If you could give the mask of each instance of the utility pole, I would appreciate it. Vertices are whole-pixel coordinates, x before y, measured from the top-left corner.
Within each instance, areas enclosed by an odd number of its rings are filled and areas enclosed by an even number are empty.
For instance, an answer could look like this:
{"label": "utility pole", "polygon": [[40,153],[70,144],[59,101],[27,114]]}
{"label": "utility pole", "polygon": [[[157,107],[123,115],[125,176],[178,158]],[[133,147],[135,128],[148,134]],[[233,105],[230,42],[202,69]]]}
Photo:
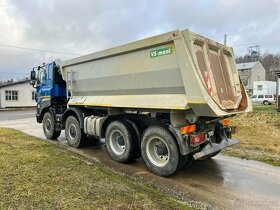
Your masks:
{"label": "utility pole", "polygon": [[226,47],[227,41],[227,34],[224,34],[224,44]]}

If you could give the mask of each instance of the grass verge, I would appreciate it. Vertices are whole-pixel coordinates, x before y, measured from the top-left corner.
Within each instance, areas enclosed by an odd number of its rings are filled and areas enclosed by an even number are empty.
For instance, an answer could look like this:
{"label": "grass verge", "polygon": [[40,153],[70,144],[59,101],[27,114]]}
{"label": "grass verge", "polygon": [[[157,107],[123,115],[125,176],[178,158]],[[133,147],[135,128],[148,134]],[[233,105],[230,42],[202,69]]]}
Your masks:
{"label": "grass verge", "polygon": [[275,166],[280,166],[280,113],[275,111],[275,107],[271,105],[272,106],[258,106],[254,107],[254,111],[250,113],[236,116],[232,118],[232,124],[238,126],[238,133],[234,135],[234,138],[240,139],[240,144],[233,146],[223,150],[223,154],[249,159],[261,161]]}
{"label": "grass verge", "polygon": [[0,209],[190,209],[187,205],[174,199],[162,192],[143,183],[136,182],[130,178],[115,173],[106,168],[101,164],[94,162],[89,163],[79,156],[49,144],[34,137],[9,129],[0,128],[0,163],[1,167],[0,174]]}

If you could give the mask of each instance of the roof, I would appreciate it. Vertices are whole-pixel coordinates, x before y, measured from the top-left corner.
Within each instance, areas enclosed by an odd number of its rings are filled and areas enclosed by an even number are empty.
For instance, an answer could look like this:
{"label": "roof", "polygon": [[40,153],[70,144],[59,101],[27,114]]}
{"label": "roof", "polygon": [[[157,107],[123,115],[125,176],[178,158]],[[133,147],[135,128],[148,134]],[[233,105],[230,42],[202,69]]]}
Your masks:
{"label": "roof", "polygon": [[25,83],[28,83],[32,80],[29,79],[27,80],[19,81],[11,83],[7,83],[2,85],[0,85],[0,88],[11,86]]}
{"label": "roof", "polygon": [[252,69],[259,61],[258,62],[254,62],[240,63],[236,64],[237,69],[239,70]]}

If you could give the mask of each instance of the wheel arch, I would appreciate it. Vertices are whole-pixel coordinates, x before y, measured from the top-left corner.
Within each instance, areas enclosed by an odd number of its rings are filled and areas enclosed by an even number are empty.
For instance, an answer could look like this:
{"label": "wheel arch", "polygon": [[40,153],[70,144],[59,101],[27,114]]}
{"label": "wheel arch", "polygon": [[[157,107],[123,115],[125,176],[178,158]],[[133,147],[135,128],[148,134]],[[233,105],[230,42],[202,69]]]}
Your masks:
{"label": "wheel arch", "polygon": [[84,119],[84,115],[83,111],[79,108],[75,107],[70,107],[72,108],[69,108],[65,111],[63,115],[62,120],[63,125],[65,125],[66,121],[66,120],[69,116],[73,116],[77,118],[79,122],[80,128],[83,129],[84,129],[84,122],[83,124]]}
{"label": "wheel arch", "polygon": [[101,129],[101,136],[99,137],[104,138],[105,138],[105,136],[106,130],[110,123],[113,121],[122,119],[123,118],[119,115],[116,115],[112,116],[108,116],[108,117],[104,122]]}
{"label": "wheel arch", "polygon": [[52,115],[54,114],[51,111],[50,106],[51,105],[50,100],[44,100],[46,101],[42,101],[40,105],[37,105],[37,116],[36,114],[37,121],[38,123],[42,123],[43,119],[44,116],[46,112],[51,112]]}
{"label": "wheel arch", "polygon": [[135,124],[139,130],[140,135],[139,136],[139,141],[140,143],[141,139],[143,133],[145,129],[152,125],[155,125],[155,123],[148,121],[150,120],[146,117],[141,115],[111,115],[113,116],[108,116],[108,117],[104,122],[102,126],[101,137],[103,138],[105,137],[105,133],[108,126],[112,121],[119,120],[124,120],[131,124],[134,128],[133,124]]}
{"label": "wheel arch", "polygon": [[52,115],[53,117],[53,114],[49,108],[50,107],[46,107],[42,109],[41,108],[40,113],[37,118],[38,122],[38,123],[42,123],[44,115],[46,114],[44,113],[50,112]]}

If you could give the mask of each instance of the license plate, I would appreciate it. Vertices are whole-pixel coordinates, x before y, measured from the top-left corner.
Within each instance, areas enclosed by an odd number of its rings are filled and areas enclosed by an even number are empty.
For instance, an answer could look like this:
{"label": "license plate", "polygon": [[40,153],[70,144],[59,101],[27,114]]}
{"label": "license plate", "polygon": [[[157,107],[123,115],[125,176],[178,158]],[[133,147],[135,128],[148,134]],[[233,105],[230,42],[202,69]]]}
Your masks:
{"label": "license plate", "polygon": [[209,137],[214,136],[214,131],[209,131],[211,132],[208,132]]}

